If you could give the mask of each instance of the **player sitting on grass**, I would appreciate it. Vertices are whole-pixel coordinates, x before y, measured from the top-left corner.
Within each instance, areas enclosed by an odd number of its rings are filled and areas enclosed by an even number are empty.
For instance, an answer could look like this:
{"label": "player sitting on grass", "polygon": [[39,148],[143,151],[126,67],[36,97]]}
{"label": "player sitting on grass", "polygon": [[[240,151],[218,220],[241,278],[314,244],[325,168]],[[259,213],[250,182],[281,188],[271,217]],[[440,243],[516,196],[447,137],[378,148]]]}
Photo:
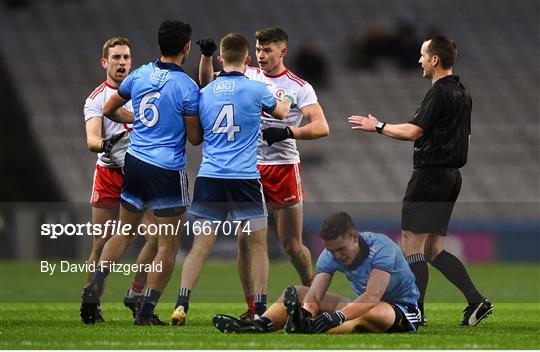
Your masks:
{"label": "player sitting on grass", "polygon": [[[385,235],[368,232],[358,233],[349,215],[343,211],[329,216],[324,223],[320,233],[325,249],[319,257],[316,268],[317,273],[310,288],[303,286],[289,286],[281,297],[259,318],[252,321],[248,321],[225,315],[215,315],[212,322],[221,331],[227,333],[245,332],[260,333],[275,331],[285,327],[287,333],[318,333],[387,332],[416,332],[420,316],[417,304],[419,292],[415,284],[414,277],[397,244]],[[344,273],[357,297],[354,301],[328,292],[328,288],[336,271]]]}

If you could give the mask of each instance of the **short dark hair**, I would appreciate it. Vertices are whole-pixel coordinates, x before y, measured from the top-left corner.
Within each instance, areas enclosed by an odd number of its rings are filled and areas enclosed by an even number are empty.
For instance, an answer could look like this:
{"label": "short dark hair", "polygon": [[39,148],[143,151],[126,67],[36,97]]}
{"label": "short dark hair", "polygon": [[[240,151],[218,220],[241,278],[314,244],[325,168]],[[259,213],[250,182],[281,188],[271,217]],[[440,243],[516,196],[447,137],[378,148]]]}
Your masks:
{"label": "short dark hair", "polygon": [[220,46],[220,54],[225,62],[231,64],[242,64],[249,53],[249,44],[245,37],[238,33],[230,33],[221,39]]}
{"label": "short dark hair", "polygon": [[275,42],[282,42],[282,41],[286,43],[288,40],[288,36],[286,32],[282,29],[278,27],[269,27],[257,31],[255,34],[256,39],[258,40],[260,44],[269,44]]}
{"label": "short dark hair", "polygon": [[175,56],[181,53],[184,47],[191,39],[192,30],[189,24],[173,20],[165,20],[160,26],[158,33],[158,42],[162,55],[166,57]]}
{"label": "short dark hair", "polygon": [[430,41],[426,52],[432,56],[436,55],[439,57],[442,69],[448,69],[452,68],[456,59],[457,55],[457,46],[453,40],[445,36],[431,36],[424,41]]}
{"label": "short dark hair", "polygon": [[130,43],[128,39],[123,37],[114,37],[109,39],[103,44],[102,51],[102,58],[104,59],[108,59],[109,51],[112,47],[123,45],[127,46],[131,49]]}
{"label": "short dark hair", "polygon": [[352,219],[348,213],[341,211],[333,214],[326,218],[322,226],[319,236],[324,240],[334,240],[343,235],[347,234],[351,234],[355,229]]}

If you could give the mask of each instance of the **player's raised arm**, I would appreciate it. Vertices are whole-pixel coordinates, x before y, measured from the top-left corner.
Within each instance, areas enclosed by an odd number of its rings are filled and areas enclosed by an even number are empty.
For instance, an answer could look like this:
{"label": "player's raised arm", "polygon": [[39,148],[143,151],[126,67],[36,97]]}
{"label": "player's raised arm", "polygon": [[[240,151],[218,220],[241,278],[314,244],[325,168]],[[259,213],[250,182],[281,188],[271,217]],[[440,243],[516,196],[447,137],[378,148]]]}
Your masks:
{"label": "player's raised arm", "polygon": [[352,124],[352,129],[368,132],[377,132],[395,139],[414,141],[418,139],[422,136],[424,131],[421,127],[410,123],[396,124],[388,124],[380,121],[369,113],[368,117],[354,115],[348,117],[348,122]]}
{"label": "player's raised arm", "polygon": [[312,316],[316,316],[319,310],[320,303],[325,295],[332,281],[333,275],[323,272],[316,275],[304,300],[303,308],[310,312]]}
{"label": "player's raised arm", "polygon": [[202,143],[203,139],[203,129],[198,116],[194,115],[192,116],[184,116],[184,120],[186,128],[186,133],[188,141],[193,145],[196,146]]}
{"label": "player's raised arm", "polygon": [[115,93],[109,98],[104,106],[103,110],[103,114],[113,121],[120,123],[134,123],[134,117],[133,113],[129,112],[121,107],[128,101],[123,98],[117,93]]}
{"label": "player's raised arm", "polygon": [[212,64],[213,54],[217,47],[213,39],[209,38],[210,39],[203,39],[196,42],[197,46],[198,44],[202,53],[199,65],[199,84],[201,88],[205,86],[211,82],[215,79],[215,74],[214,69]]}

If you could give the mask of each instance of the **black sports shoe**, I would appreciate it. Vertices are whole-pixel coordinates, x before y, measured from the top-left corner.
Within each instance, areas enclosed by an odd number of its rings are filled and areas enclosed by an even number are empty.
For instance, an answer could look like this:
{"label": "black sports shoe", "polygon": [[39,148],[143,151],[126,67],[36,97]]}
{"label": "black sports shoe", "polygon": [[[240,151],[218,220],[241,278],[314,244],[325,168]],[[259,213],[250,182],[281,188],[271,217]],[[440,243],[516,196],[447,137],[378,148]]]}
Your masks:
{"label": "black sports shoe", "polygon": [[96,283],[89,283],[83,288],[82,297],[82,301],[80,309],[80,313],[81,319],[85,324],[94,324],[98,322],[104,321],[100,311],[98,307],[99,305],[99,292],[98,287]]}
{"label": "black sports shoe", "polygon": [[310,331],[311,314],[307,311],[302,308],[298,297],[296,288],[294,286],[290,286],[285,290],[284,299],[284,305],[288,315],[286,323],[285,328],[286,333],[309,333]]}
{"label": "black sports shoe", "polygon": [[135,319],[134,320],[134,325],[141,325],[139,326],[148,325],[155,325],[159,326],[164,325],[169,325],[159,319],[158,315],[154,314],[151,316],[146,316],[136,315]]}
{"label": "black sports shoe", "polygon": [[105,321],[102,315],[102,314],[99,303],[97,309],[96,314],[96,323],[104,323]]}
{"label": "black sports shoe", "polygon": [[133,317],[134,318],[135,318],[142,304],[143,296],[141,295],[130,297],[129,296],[129,289],[125,296],[123,302],[125,306],[126,307],[131,310]]}
{"label": "black sports shoe", "polygon": [[425,314],[423,312],[421,315],[421,319],[419,323],[418,324],[419,326],[426,327],[427,325],[427,319]]}
{"label": "black sports shoe", "polygon": [[484,299],[481,303],[469,304],[464,310],[464,316],[463,320],[460,324],[460,326],[475,326],[482,320],[492,313],[494,305],[488,300]]}
{"label": "black sports shoe", "polygon": [[252,320],[246,320],[227,315],[222,314],[218,314],[213,317],[212,321],[214,326],[219,330],[224,333],[262,333],[266,332],[262,326],[256,322]]}
{"label": "black sports shoe", "polygon": [[252,314],[248,309],[246,312],[242,313],[239,317],[240,320],[243,320],[252,321],[258,318],[259,316],[255,314]]}

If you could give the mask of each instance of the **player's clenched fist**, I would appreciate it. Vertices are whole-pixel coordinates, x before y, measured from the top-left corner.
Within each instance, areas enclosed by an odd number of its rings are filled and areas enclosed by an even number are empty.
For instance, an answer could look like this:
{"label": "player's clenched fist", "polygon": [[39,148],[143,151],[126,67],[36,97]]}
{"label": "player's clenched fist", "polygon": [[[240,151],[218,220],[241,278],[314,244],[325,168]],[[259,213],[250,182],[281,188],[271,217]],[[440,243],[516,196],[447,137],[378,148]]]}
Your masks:
{"label": "player's clenched fist", "polygon": [[282,128],[271,127],[264,129],[262,132],[263,136],[263,140],[267,142],[270,147],[273,143],[275,143],[289,138],[293,138],[295,137],[293,131],[288,127]]}
{"label": "player's clenched fist", "polygon": [[354,115],[349,117],[347,121],[353,125],[352,129],[355,130],[360,130],[370,132],[375,132],[376,130],[376,126],[378,122],[377,118],[376,118],[370,114],[369,113],[368,117],[362,116],[358,116]]}
{"label": "player's clenched fist", "polygon": [[106,154],[104,155],[109,155],[112,150],[112,149],[116,143],[122,139],[127,132],[128,131],[124,131],[119,133],[115,134],[108,138],[102,140],[102,148],[101,146],[102,152]]}
{"label": "player's clenched fist", "polygon": [[212,56],[215,50],[217,50],[217,46],[212,38],[208,38],[206,39],[202,39],[197,41],[196,44],[199,45],[202,55],[208,57]]}

